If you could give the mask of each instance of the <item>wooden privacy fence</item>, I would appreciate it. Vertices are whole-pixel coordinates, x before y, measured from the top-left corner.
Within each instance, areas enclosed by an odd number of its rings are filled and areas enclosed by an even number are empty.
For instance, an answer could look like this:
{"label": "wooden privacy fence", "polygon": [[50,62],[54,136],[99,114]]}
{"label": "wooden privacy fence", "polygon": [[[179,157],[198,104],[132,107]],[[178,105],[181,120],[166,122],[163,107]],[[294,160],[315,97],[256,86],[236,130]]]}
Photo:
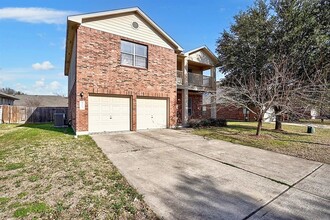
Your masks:
{"label": "wooden privacy fence", "polygon": [[40,123],[53,122],[54,120],[54,113],[63,113],[67,116],[68,111],[68,107],[36,107],[16,106],[4,105],[0,105],[0,124],[3,123],[22,123],[20,124],[29,123]]}

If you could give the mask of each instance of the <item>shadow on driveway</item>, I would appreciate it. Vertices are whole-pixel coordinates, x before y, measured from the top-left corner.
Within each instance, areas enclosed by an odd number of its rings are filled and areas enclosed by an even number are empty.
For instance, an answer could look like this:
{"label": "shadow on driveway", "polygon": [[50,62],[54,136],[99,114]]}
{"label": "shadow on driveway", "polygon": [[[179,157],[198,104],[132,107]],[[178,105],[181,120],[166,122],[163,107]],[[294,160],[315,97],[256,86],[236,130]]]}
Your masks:
{"label": "shadow on driveway", "polygon": [[[319,163],[263,150],[237,145],[222,141],[205,139],[201,137],[183,132],[171,130],[157,130],[153,131],[146,131],[92,136],[98,145],[107,156],[132,185],[144,196],[145,200],[155,212],[159,216],[165,219],[284,219],[329,219],[330,201],[326,195],[330,195],[329,190],[329,180],[326,175],[330,167]],[[322,188],[321,192],[318,188]]]}
{"label": "shadow on driveway", "polygon": [[[320,200],[316,197],[312,197],[296,189],[290,189],[267,203],[263,204],[257,201],[253,198],[247,195],[237,191],[225,190],[219,190],[218,182],[213,181],[212,176],[192,177],[181,173],[178,177],[180,184],[175,186],[175,193],[169,192],[163,193],[167,196],[161,198],[163,202],[166,206],[171,207],[178,204],[175,200],[180,199],[179,207],[175,207],[172,211],[170,219],[245,219],[302,219],[323,219],[327,216],[330,216],[329,205],[330,201],[324,200]],[[303,206],[297,206],[297,203]],[[303,205],[308,203],[308,206]]]}

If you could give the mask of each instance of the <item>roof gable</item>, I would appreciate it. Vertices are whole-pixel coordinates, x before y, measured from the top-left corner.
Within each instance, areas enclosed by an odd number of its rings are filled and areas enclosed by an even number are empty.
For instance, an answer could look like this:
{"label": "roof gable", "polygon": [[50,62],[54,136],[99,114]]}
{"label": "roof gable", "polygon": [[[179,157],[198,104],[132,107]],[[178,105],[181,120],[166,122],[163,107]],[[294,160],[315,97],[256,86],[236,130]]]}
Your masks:
{"label": "roof gable", "polygon": [[[138,20],[143,23],[145,31],[147,27],[153,30],[157,35],[168,43],[171,47],[177,51],[181,52],[183,50],[179,44],[173,39],[162,29],[151,19],[140,9],[137,7],[132,8],[123,9],[93,13],[71,16],[68,17],[68,21],[75,22],[86,26],[91,25],[93,28],[107,30],[109,31],[109,29],[97,26],[101,24],[110,25],[110,30],[113,26],[118,24],[118,19],[120,20],[119,24],[121,25],[119,28],[124,29],[128,24],[130,29],[133,30],[132,23],[127,23],[130,19],[134,19]],[[92,24],[93,21],[99,24]],[[105,21],[104,23],[100,23],[100,21]],[[114,29],[117,31],[118,27]],[[113,19],[113,21],[110,20]]]}
{"label": "roof gable", "polygon": [[[177,50],[176,46],[166,38],[153,27],[142,17],[137,13],[127,13],[125,14],[115,15],[104,17],[100,17],[95,19],[91,19],[87,20],[80,25],[102,31],[125,37],[139,41],[148,43],[167,48]],[[133,28],[133,23],[138,24],[138,28]]]}
{"label": "roof gable", "polygon": [[[136,39],[143,42],[149,42],[152,44],[158,45],[169,48],[173,48],[177,53],[181,53],[183,51],[182,47],[163,30],[143,12],[137,7],[133,7],[135,8],[131,8],[116,10],[93,13],[69,16],[68,18],[67,31],[66,42],[65,63],[65,67],[64,71],[65,75],[68,75],[74,40],[76,30],[79,25],[89,26],[89,27],[103,31],[114,32],[114,29],[117,34],[122,35],[122,19],[120,22],[110,19],[113,19],[126,17],[130,23],[126,23],[126,30],[125,34],[130,38]],[[142,26],[141,31],[134,31],[132,26],[132,22],[134,19],[138,20]],[[105,25],[103,24],[108,24],[109,26]]]}
{"label": "roof gable", "polygon": [[216,56],[205,46],[203,46],[187,52],[185,54],[188,58],[188,59],[192,61],[209,65],[216,66],[218,65],[218,60]]}

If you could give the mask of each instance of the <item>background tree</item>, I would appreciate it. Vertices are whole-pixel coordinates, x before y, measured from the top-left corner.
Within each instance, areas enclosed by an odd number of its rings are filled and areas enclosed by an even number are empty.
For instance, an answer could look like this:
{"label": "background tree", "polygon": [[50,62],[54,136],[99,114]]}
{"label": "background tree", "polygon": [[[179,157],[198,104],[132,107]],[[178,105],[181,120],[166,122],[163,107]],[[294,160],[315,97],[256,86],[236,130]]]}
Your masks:
{"label": "background tree", "polygon": [[303,94],[299,94],[299,97],[290,97],[290,99],[283,99],[286,95],[280,93],[274,107],[276,118],[275,130],[282,130],[281,122],[283,113],[293,113],[297,114],[297,109],[306,108],[309,110],[313,107],[324,105],[328,99],[324,98],[326,96],[328,84],[329,66],[330,59],[329,54],[330,49],[329,44],[330,40],[328,31],[330,27],[329,24],[330,19],[329,15],[330,7],[330,0],[271,0],[271,7],[274,12],[275,26],[272,36],[273,51],[272,62],[275,70],[289,72],[292,77],[305,82],[303,86],[310,86]]}
{"label": "background tree", "polygon": [[[246,11],[241,13],[234,17],[235,22],[230,28],[230,32],[224,31],[221,37],[218,39],[216,53],[217,51],[221,65],[219,70],[225,74],[225,79],[221,81],[220,87],[222,87],[220,96],[221,102],[225,102],[246,108],[257,115],[258,125],[256,135],[260,134],[261,127],[264,114],[272,105],[271,98],[272,95],[268,93],[268,89],[267,84],[272,77],[269,71],[269,62],[272,55],[271,50],[271,40],[270,36],[273,31],[274,23],[274,19],[270,16],[270,12],[268,7],[264,1],[258,1],[254,6]],[[255,112],[251,107],[252,104],[259,111]]]}
{"label": "background tree", "polygon": [[20,91],[17,91],[11,88],[7,87],[5,88],[0,88],[0,91],[7,94],[12,95],[24,95],[24,93]]}
{"label": "background tree", "polygon": [[[263,114],[270,108],[274,108],[276,115],[275,129],[281,129],[281,117],[283,113],[291,113],[300,108],[314,106],[318,103],[326,104],[328,100],[329,83],[329,21],[329,0],[275,0],[268,6],[265,1],[258,0],[253,7],[235,17],[235,22],[231,27],[229,32],[225,31],[217,42],[217,51],[221,65],[220,69],[225,75],[225,79],[221,81],[222,91],[221,98],[247,108],[252,105],[259,108],[257,136],[260,132]],[[323,19],[328,19],[325,23]]]}

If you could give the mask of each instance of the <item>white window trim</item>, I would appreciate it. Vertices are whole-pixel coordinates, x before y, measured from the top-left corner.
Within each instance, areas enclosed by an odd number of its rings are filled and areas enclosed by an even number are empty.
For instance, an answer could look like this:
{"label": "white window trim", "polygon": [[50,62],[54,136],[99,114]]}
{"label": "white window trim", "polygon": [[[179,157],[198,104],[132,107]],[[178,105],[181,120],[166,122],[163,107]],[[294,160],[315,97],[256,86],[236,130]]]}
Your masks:
{"label": "white window trim", "polygon": [[[133,44],[133,54],[125,52],[124,53],[121,49],[121,57],[123,53],[124,54],[131,55],[133,56],[133,65],[125,64],[122,63],[122,57],[121,60],[121,65],[130,66],[139,68],[143,68],[147,69],[148,67],[148,46],[141,44],[136,43],[124,40],[121,40],[121,42],[125,41],[126,42]],[[142,46],[146,47],[146,56],[137,55],[136,52],[136,45]],[[136,63],[136,57],[138,57],[145,58],[146,60],[145,67],[137,66]]]}

